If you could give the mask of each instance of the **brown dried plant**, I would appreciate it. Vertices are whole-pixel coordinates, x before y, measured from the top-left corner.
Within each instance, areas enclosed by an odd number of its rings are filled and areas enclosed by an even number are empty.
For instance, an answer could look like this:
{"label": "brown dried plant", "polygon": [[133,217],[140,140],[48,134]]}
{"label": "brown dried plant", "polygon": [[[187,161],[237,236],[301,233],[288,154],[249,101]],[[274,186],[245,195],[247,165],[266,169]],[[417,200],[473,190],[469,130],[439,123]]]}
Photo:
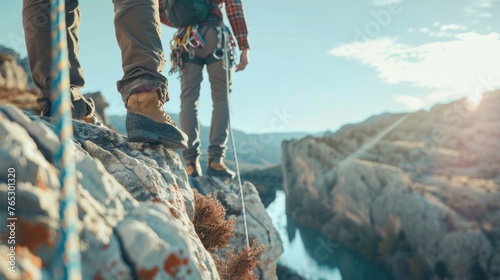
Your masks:
{"label": "brown dried plant", "polygon": [[196,232],[205,248],[210,252],[216,264],[217,269],[222,280],[253,280],[258,279],[258,275],[254,274],[255,269],[259,263],[256,258],[258,254],[264,250],[264,245],[257,247],[257,241],[254,240],[251,247],[245,246],[242,251],[237,254],[232,248],[228,248],[230,239],[234,237],[234,227],[236,219],[225,220],[226,211],[221,203],[210,195],[205,196],[200,194],[197,190],[194,190],[195,204],[195,215],[193,222]]}
{"label": "brown dried plant", "polygon": [[226,210],[219,201],[210,195],[205,196],[200,194],[197,190],[194,190],[195,204],[195,214],[193,222],[196,232],[207,251],[213,253],[218,249],[227,247],[230,239],[235,236],[233,232],[236,219],[225,220]]}
{"label": "brown dried plant", "polygon": [[222,280],[253,280],[258,279],[258,275],[254,274],[254,272],[259,262],[257,259],[257,255],[263,251],[265,247],[264,245],[257,247],[257,242],[255,239],[252,243],[251,248],[245,245],[242,251],[237,254],[231,249],[223,253],[222,257],[218,256],[214,256],[216,263],[217,269]]}

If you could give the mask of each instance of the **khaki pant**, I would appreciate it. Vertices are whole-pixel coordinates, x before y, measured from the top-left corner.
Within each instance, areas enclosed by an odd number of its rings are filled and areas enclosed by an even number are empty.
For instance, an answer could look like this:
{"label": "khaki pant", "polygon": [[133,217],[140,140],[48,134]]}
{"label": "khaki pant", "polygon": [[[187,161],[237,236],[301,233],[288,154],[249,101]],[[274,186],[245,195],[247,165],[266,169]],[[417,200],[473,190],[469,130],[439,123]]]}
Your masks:
{"label": "khaki pant", "polygon": [[[224,158],[225,156],[229,133],[229,96],[227,90],[227,83],[229,82],[229,93],[231,89],[232,72],[229,70],[229,81],[226,78],[226,71],[223,67],[223,62],[219,60],[206,66],[210,82],[213,105],[210,134],[210,145],[207,150],[210,158]],[[200,91],[200,85],[203,79],[202,72],[204,65],[184,62],[184,66],[181,83],[181,105],[180,120],[181,128],[189,137],[187,150],[183,151],[183,155],[186,161],[193,161],[198,159],[201,155],[200,146],[200,124],[198,118],[198,110]],[[208,58],[212,55],[217,46],[217,33],[214,27],[210,26],[202,26],[200,31],[206,43],[205,48],[196,48],[195,55],[203,59]]]}
{"label": "khaki pant", "polygon": [[[122,79],[116,84],[125,104],[129,96],[133,93],[144,91],[158,90],[162,101],[168,101],[167,80],[161,73],[165,65],[164,55],[160,38],[161,32],[159,21],[158,0],[113,0],[115,15],[114,20],[117,40],[121,50],[124,75]],[[50,115],[50,102],[56,98],[50,89],[51,85],[50,73],[51,63],[51,43],[50,0],[23,0],[23,23],[30,66],[34,82],[41,92],[38,98],[38,103],[44,115]],[[80,22],[80,12],[78,0],[66,0],[66,12],[67,38],[70,67],[70,78],[73,118],[82,118],[90,112],[89,104],[83,97],[79,90],[85,85],[83,73],[78,57],[78,34]],[[106,61],[95,61],[103,66],[106,67]],[[94,44],[102,44],[97,40]]]}

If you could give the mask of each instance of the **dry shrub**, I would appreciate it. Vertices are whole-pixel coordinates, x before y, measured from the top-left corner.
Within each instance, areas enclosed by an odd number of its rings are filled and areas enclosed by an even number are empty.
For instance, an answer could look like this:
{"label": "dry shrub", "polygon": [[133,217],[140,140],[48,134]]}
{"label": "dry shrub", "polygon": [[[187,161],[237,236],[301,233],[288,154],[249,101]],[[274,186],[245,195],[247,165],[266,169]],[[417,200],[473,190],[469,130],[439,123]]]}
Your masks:
{"label": "dry shrub", "polygon": [[213,256],[216,262],[217,269],[222,280],[253,280],[258,279],[258,275],[254,274],[255,269],[259,263],[256,259],[257,255],[264,250],[264,245],[257,247],[257,242],[258,241],[254,240],[250,248],[245,245],[242,251],[237,254],[235,254],[233,250],[229,250],[224,253],[222,258],[217,256]]}
{"label": "dry shrub", "polygon": [[196,190],[194,190],[195,204],[195,215],[193,222],[196,232],[205,248],[210,252],[216,263],[217,269],[222,280],[254,280],[259,278],[253,273],[259,263],[256,258],[258,254],[264,250],[264,245],[257,247],[257,241],[254,240],[251,247],[245,246],[242,251],[237,254],[231,248],[227,248],[229,244],[229,240],[235,236],[233,232],[236,219],[225,220],[226,211],[221,203],[210,195],[206,196],[202,195]]}
{"label": "dry shrub", "polygon": [[210,195],[206,196],[202,195],[196,190],[194,190],[195,204],[195,214],[193,222],[196,232],[207,251],[213,254],[217,249],[227,247],[230,239],[234,236],[233,230],[236,219],[225,220],[226,210],[219,201]]}

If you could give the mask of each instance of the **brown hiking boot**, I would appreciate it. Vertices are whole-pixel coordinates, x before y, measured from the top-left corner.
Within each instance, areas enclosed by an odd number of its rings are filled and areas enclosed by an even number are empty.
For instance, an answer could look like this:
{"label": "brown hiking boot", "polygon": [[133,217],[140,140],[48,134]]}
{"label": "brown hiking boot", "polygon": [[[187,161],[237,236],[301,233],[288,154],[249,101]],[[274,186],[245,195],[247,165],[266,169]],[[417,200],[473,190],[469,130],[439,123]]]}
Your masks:
{"label": "brown hiking boot", "polygon": [[[86,123],[104,127],[103,123],[100,121],[95,112],[95,104],[93,99],[88,97],[86,98],[84,97],[83,99],[72,101],[72,116],[73,118]],[[41,111],[41,117],[56,117],[57,113],[53,116],[52,111],[53,101],[46,103],[44,107]],[[82,107],[85,108],[83,111]]]}
{"label": "brown hiking boot", "polygon": [[89,97],[83,98],[85,99],[88,106],[88,111],[89,109],[88,115],[79,119],[81,121],[86,123],[104,127],[104,125],[99,119],[95,111],[95,103],[93,99]]}
{"label": "brown hiking boot", "polygon": [[167,148],[178,148],[187,149],[187,135],[178,128],[175,123],[165,111],[156,91],[140,93],[132,94],[127,101],[127,112],[126,125],[129,141],[134,142],[142,142],[154,144],[162,144]]}
{"label": "brown hiking boot", "polygon": [[202,171],[200,163],[196,160],[197,161],[188,161],[188,165],[186,167],[186,171],[187,175],[194,178],[195,177],[200,176],[202,175]]}
{"label": "brown hiking boot", "polygon": [[207,176],[211,176],[234,179],[235,177],[235,172],[230,169],[226,166],[222,160],[219,161],[221,162],[213,161],[210,158],[209,161],[207,169]]}
{"label": "brown hiking boot", "polygon": [[99,119],[96,115],[97,114],[93,114],[92,116],[85,117],[79,120],[86,123],[104,127],[104,125]]}
{"label": "brown hiking boot", "polygon": [[88,115],[79,119],[81,121],[86,123],[95,125],[100,126],[104,126],[101,121],[97,118],[97,116],[95,112],[95,103],[93,99],[88,97],[86,98],[84,97],[88,106]]}

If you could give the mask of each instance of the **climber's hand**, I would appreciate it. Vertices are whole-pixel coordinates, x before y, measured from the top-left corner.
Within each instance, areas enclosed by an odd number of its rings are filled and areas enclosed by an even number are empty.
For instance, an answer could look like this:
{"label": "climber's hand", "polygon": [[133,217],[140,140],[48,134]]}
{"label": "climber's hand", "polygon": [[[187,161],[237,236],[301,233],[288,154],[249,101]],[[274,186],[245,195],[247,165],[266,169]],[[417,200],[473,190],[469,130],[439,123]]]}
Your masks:
{"label": "climber's hand", "polygon": [[240,57],[239,63],[236,67],[236,72],[241,71],[242,71],[245,69],[249,62],[249,48],[242,50]]}

